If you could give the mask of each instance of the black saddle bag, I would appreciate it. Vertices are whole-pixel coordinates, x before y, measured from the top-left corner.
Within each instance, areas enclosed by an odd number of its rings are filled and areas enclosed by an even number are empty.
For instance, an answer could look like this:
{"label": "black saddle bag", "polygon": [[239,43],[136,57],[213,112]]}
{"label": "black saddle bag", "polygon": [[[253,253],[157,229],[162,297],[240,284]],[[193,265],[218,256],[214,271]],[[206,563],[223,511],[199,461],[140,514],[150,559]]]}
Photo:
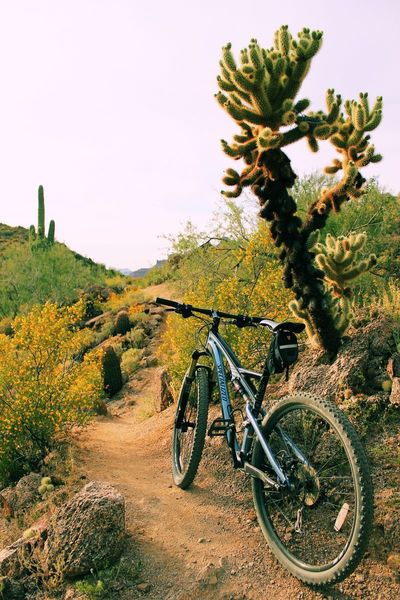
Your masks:
{"label": "black saddle bag", "polygon": [[275,334],[271,344],[268,359],[268,368],[271,374],[276,373],[281,373],[296,361],[298,357],[298,348],[297,337],[293,332],[281,330]]}

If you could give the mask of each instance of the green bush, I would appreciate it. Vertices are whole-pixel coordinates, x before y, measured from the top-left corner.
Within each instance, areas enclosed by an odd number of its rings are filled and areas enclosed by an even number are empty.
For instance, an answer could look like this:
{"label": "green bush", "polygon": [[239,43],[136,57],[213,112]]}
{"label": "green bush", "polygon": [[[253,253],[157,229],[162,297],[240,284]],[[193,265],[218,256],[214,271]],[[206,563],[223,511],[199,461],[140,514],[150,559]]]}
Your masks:
{"label": "green bush", "polygon": [[0,265],[0,315],[14,317],[19,313],[28,310],[36,304],[42,304],[49,301],[59,304],[70,304],[78,299],[80,291],[103,277],[96,268],[87,266],[76,259],[70,250],[60,244],[55,244],[42,251],[32,251],[28,244],[22,244],[17,246],[11,246],[5,250]]}
{"label": "green bush", "polygon": [[144,331],[140,328],[136,328],[127,333],[125,337],[128,344],[133,348],[143,348],[146,338]]}
{"label": "green bush", "polygon": [[122,356],[121,361],[121,367],[124,373],[129,376],[136,372],[139,368],[139,364],[142,357],[142,350],[135,348],[131,348],[125,352]]}

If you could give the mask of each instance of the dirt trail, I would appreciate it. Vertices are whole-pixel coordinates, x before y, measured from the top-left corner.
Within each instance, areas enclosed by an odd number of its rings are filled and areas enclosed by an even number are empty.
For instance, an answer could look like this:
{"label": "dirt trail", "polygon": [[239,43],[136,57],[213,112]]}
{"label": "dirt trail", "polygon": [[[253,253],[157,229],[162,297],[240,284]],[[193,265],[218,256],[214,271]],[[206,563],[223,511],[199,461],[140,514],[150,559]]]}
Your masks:
{"label": "dirt trail", "polygon": [[[170,441],[174,407],[148,418],[144,418],[155,393],[159,369],[149,368],[139,372],[136,380],[127,384],[119,400],[111,403],[110,417],[100,417],[80,438],[80,467],[89,478],[110,482],[123,492],[126,500],[127,527],[133,538],[133,560],[141,559],[140,581],[149,583],[151,587],[146,593],[146,598],[167,600],[228,599],[294,599],[335,598],[339,599],[362,598],[388,600],[397,598],[398,586],[389,580],[377,564],[367,560],[347,581],[323,594],[313,591],[290,576],[274,560],[255,521],[249,489],[249,481],[243,474],[232,472],[226,450],[220,439],[208,440],[198,475],[191,489],[183,491],[173,486],[170,471]],[[126,600],[145,596],[136,585],[116,597]]]}
{"label": "dirt trail", "polygon": [[[173,407],[144,421],[140,421],[143,398],[146,404],[158,369],[147,369],[142,375],[143,390],[130,398],[136,403],[131,408],[115,407],[113,417],[102,417],[81,437],[81,456],[83,469],[89,478],[109,481],[122,491],[126,499],[128,528],[138,546],[138,554],[143,564],[142,579],[151,582],[151,590],[146,597],[167,599],[204,598],[229,597],[235,592],[235,597],[260,598],[251,593],[250,575],[253,571],[252,550],[263,543],[260,532],[254,536],[255,524],[243,514],[242,507],[230,506],[228,511],[223,499],[216,497],[203,470],[191,491],[183,491],[172,485],[170,470],[170,438]],[[280,593],[274,564],[269,577],[263,577],[262,587],[264,595],[270,592],[275,598],[288,598],[284,583]],[[141,596],[138,592],[133,591],[127,597]],[[245,560],[245,546],[249,552],[249,559]],[[282,584],[287,575],[281,574]]]}

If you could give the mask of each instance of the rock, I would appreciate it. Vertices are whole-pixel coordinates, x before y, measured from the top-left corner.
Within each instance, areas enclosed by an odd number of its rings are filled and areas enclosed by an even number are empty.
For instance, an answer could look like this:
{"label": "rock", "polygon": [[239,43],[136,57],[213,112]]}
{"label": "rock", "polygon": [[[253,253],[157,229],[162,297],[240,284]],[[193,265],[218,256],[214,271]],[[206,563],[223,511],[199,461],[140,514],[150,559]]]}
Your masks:
{"label": "rock", "polygon": [[387,366],[387,371],[388,375],[392,378],[396,377],[400,377],[400,353],[396,352],[389,360]]}
{"label": "rock", "polygon": [[99,329],[104,323],[106,320],[112,316],[112,311],[108,311],[92,318],[87,321],[86,320],[85,326],[91,328],[95,329]]}
{"label": "rock", "polygon": [[389,398],[390,403],[396,405],[400,405],[400,377],[394,377],[392,381],[392,387],[391,392]]}
{"label": "rock", "polygon": [[41,481],[41,475],[36,473],[29,473],[29,474],[21,478],[15,486],[6,488],[1,490],[0,494],[12,510],[13,511],[18,511],[27,508],[40,498],[38,491]]}
{"label": "rock", "polygon": [[144,593],[148,593],[150,591],[151,587],[150,583],[146,582],[144,582],[137,584],[137,586],[136,586],[139,592],[140,591]]}
{"label": "rock", "polygon": [[87,574],[93,569],[97,571],[110,565],[116,561],[123,549],[125,534],[125,507],[123,495],[109,484],[95,481],[91,481],[67,503],[57,510],[52,519],[49,528],[45,547],[49,566],[62,561],[65,577],[73,577]]}
{"label": "rock", "polygon": [[345,339],[334,362],[330,364],[325,354],[321,351],[309,350],[303,353],[294,368],[289,381],[288,389],[290,393],[307,392],[314,393],[335,400],[339,400],[343,397],[344,392],[356,394],[362,393],[369,394],[382,389],[382,383],[387,377],[386,369],[389,359],[396,353],[396,348],[393,331],[399,330],[399,326],[393,319],[381,317],[354,331],[351,336]]}
{"label": "rock", "polygon": [[396,577],[400,577],[400,554],[396,553],[393,553],[388,556],[387,561],[388,566],[389,566],[396,576]]}
{"label": "rock", "polygon": [[21,573],[21,551],[25,548],[30,550],[34,546],[41,540],[43,540],[46,536],[48,524],[48,519],[47,515],[42,515],[29,529],[29,536],[22,536],[10,545],[0,551],[0,577],[7,577],[11,583],[14,579],[18,579]]}
{"label": "rock", "polygon": [[17,540],[17,541],[0,551],[0,577],[11,577],[9,578],[17,577],[20,573],[21,568],[19,554],[22,547],[27,544],[27,540],[21,538]]}
{"label": "rock", "polygon": [[174,399],[171,388],[171,378],[168,372],[164,367],[160,371],[159,379],[159,383],[155,397],[154,404],[156,412],[161,412],[174,402]]}
{"label": "rock", "polygon": [[158,362],[157,356],[151,355],[146,358],[146,367],[152,367],[157,366]]}

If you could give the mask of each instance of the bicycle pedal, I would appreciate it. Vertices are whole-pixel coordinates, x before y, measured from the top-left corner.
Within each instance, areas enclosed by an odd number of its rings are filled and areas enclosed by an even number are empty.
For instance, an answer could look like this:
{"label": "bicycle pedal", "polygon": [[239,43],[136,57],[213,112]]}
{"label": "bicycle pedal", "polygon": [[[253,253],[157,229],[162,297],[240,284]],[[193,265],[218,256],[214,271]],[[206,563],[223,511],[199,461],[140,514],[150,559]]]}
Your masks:
{"label": "bicycle pedal", "polygon": [[212,423],[208,431],[208,436],[213,437],[224,436],[228,430],[235,426],[231,419],[216,418]]}

